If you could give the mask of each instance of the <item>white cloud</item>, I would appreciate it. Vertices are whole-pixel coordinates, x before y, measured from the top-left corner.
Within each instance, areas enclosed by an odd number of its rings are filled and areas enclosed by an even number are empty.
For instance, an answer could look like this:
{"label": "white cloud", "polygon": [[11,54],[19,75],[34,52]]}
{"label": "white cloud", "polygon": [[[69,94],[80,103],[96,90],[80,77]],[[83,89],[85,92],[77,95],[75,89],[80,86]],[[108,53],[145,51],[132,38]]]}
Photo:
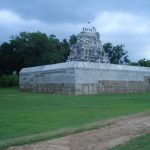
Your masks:
{"label": "white cloud", "polygon": [[[148,18],[130,13],[124,12],[119,12],[115,11],[109,12],[110,11],[106,11],[101,13],[94,19],[93,24],[101,34],[101,37],[102,43],[108,42],[112,42],[114,44],[125,44],[127,50],[128,50],[130,58],[134,60],[137,60],[141,58],[145,58],[150,59],[150,44],[149,46],[150,40],[150,28],[149,30],[150,25],[150,21]],[[56,24],[43,22],[39,20],[35,19],[26,20],[17,14],[8,10],[0,10],[0,28],[1,28],[0,32],[1,38],[0,36],[0,41],[6,41],[11,35],[15,35],[22,31],[39,31],[47,33],[48,35],[53,34],[62,39],[63,38],[68,38],[71,34],[80,32],[85,24],[77,23],[79,24],[67,23],[58,23]]]}
{"label": "white cloud", "polygon": [[[63,23],[61,24],[49,24],[45,22],[42,22],[39,20],[34,19],[30,20],[26,20],[23,18],[22,18],[17,14],[8,10],[0,10],[0,28],[3,29],[1,32],[5,31],[5,33],[6,35],[3,36],[8,36],[10,37],[12,35],[17,34],[22,31],[39,31],[44,32],[48,34],[54,34],[58,36],[60,39],[65,38],[69,36],[74,33],[78,33],[82,27],[84,25],[80,24]],[[4,39],[0,39],[1,41]]]}
{"label": "white cloud", "polygon": [[15,24],[13,23],[20,22],[20,20],[19,16],[15,14],[10,12],[10,11],[5,10],[1,10],[0,13],[0,24],[7,25],[11,24],[11,23]]}
{"label": "white cloud", "polygon": [[101,34],[102,40],[104,42],[111,42],[115,44],[119,44],[121,43],[125,45],[127,50],[128,50],[130,58],[133,60],[137,60],[141,58],[145,58],[150,59],[150,48],[148,45],[150,42],[150,31],[149,27],[150,27],[150,19],[143,16],[137,15],[130,13],[126,12],[122,12],[112,11],[114,12],[105,11],[97,16],[94,21],[94,23],[98,30]]}
{"label": "white cloud", "polygon": [[106,11],[100,14],[96,17],[94,22],[97,26],[100,25],[102,26],[98,28],[100,28],[102,32],[110,33],[123,32],[124,33],[128,32],[133,34],[137,34],[150,33],[149,27],[150,25],[150,20],[147,20],[149,19],[142,16],[138,16],[130,13],[124,12],[118,12],[116,11],[112,12]]}

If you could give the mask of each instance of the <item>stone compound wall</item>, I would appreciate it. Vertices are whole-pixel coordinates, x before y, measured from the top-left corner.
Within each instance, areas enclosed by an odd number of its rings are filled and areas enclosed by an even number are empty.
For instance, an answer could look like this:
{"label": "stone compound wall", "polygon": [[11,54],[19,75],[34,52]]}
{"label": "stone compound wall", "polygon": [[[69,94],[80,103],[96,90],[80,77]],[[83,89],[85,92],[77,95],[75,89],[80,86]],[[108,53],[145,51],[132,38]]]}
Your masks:
{"label": "stone compound wall", "polygon": [[22,91],[45,92],[49,93],[66,94],[70,94],[79,95],[87,94],[110,93],[122,93],[145,92],[150,92],[150,68],[142,67],[138,67],[122,65],[104,64],[100,63],[82,62],[67,62],[65,63],[50,65],[41,66],[29,68],[25,68],[20,71],[20,88]]}
{"label": "stone compound wall", "polygon": [[20,73],[20,89],[23,91],[43,92],[50,93],[67,94],[75,94],[75,90],[74,73],[74,69],[56,69],[52,70],[47,70],[43,71],[31,72]]}

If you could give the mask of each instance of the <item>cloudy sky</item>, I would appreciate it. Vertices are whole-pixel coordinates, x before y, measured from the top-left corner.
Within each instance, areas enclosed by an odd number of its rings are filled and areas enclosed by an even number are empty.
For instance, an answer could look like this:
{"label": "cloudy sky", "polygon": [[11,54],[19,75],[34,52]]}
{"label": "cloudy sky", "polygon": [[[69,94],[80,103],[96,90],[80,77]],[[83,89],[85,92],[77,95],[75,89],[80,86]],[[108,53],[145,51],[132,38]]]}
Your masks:
{"label": "cloudy sky", "polygon": [[0,43],[9,40],[10,35],[16,35],[22,31],[39,31],[47,33],[48,35],[55,34],[59,39],[68,38],[71,34],[75,34],[79,33],[89,20],[94,25],[100,33],[101,37],[102,43],[111,42],[114,44],[124,44],[126,49],[129,53],[129,58],[135,61],[142,58],[150,59],[150,0],[61,0],[1,0],[0,5]]}

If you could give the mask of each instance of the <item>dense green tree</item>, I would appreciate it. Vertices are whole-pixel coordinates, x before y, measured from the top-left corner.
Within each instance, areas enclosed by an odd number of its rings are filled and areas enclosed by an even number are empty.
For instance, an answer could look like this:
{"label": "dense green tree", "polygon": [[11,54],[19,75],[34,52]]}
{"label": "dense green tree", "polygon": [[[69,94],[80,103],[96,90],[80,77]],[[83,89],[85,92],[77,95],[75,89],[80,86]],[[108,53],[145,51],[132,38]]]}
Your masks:
{"label": "dense green tree", "polygon": [[110,63],[115,64],[126,64],[130,62],[129,58],[128,60],[128,56],[127,54],[128,52],[124,50],[124,45],[121,45],[113,46],[112,43],[107,43],[103,45],[103,47],[105,51],[108,55],[108,57],[110,61]]}
{"label": "dense green tree", "polygon": [[69,43],[71,45],[76,43],[77,41],[77,36],[74,34],[70,36]]}
{"label": "dense green tree", "polygon": [[13,72],[14,70],[18,70],[16,68],[20,65],[19,58],[20,57],[17,57],[15,49],[13,49],[12,45],[11,45],[8,43],[4,43],[1,45],[0,52],[0,74],[4,73],[5,74],[9,74]]}
{"label": "dense green tree", "polygon": [[62,49],[64,50],[62,50],[64,58],[63,61],[66,61],[70,53],[70,49],[68,41],[65,39],[64,39],[62,43]]}
{"label": "dense green tree", "polygon": [[145,58],[143,59],[138,60],[140,61],[135,62],[131,62],[130,65],[137,66],[139,66],[150,67],[150,60],[146,60]]}
{"label": "dense green tree", "polygon": [[7,43],[3,43],[0,47],[0,73],[7,74],[11,74],[14,70],[18,72],[19,72],[21,68],[47,64],[58,63],[66,61],[70,51],[68,42],[65,38],[63,41],[59,41],[55,36],[56,35],[50,35],[49,38],[46,34],[39,32],[30,33],[28,32],[22,32],[17,36],[12,36],[9,42]]}
{"label": "dense green tree", "polygon": [[138,62],[130,62],[129,65],[134,66],[139,66]]}
{"label": "dense green tree", "polygon": [[142,59],[138,61],[139,66],[141,66],[150,67],[150,60]]}

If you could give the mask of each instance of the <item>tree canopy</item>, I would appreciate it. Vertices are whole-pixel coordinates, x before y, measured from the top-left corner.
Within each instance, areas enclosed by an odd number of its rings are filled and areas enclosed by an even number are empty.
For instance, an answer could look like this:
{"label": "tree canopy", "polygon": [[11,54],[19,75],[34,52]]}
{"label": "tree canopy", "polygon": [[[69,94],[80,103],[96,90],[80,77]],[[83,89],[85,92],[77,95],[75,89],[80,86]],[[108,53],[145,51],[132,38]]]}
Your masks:
{"label": "tree canopy", "polygon": [[69,54],[69,44],[67,40],[65,38],[63,41],[59,41],[54,35],[50,35],[49,38],[46,34],[39,32],[30,33],[28,32],[22,32],[17,36],[12,36],[9,42],[2,43],[0,47],[0,73],[6,74],[10,74],[14,71],[15,71],[19,72],[21,68],[26,67],[36,66],[39,65],[52,64],[66,61],[67,58]]}
{"label": "tree canopy", "polygon": [[74,34],[70,36],[69,43],[70,45],[75,44],[76,44],[77,40],[77,36]]}
{"label": "tree canopy", "polygon": [[108,57],[110,61],[110,63],[115,64],[127,64],[131,61],[128,59],[128,52],[124,50],[125,45],[124,47],[124,45],[119,45],[113,46],[112,43],[107,43],[103,45],[103,47],[105,51],[108,55]]}
{"label": "tree canopy", "polygon": [[130,62],[130,65],[135,66],[141,66],[146,67],[150,67],[150,60],[146,60],[145,58],[143,59],[138,60],[140,61],[134,62]]}

